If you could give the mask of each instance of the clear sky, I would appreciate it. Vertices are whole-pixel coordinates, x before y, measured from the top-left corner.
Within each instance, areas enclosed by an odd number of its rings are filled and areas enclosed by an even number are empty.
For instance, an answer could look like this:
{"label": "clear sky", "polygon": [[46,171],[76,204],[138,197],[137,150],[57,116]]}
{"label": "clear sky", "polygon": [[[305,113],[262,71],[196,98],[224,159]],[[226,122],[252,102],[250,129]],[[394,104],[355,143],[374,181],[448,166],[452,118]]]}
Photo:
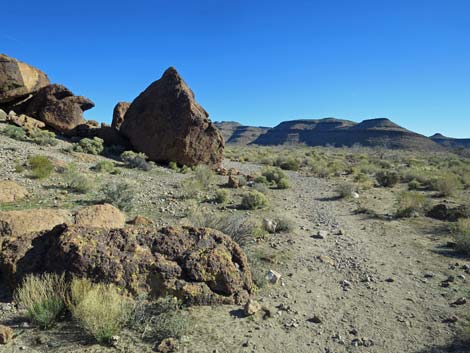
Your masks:
{"label": "clear sky", "polygon": [[171,1],[167,0],[131,1],[50,1],[24,0],[2,2],[2,28],[0,36],[0,51],[45,70],[53,82],[64,84],[75,93],[89,97],[97,106],[85,114],[88,119],[110,122],[114,105],[118,101],[131,101],[169,66],[176,67],[213,120],[234,120],[253,125],[273,126],[281,121],[302,118],[334,117],[358,121],[369,118],[386,117],[405,127],[427,135],[437,132],[456,137],[470,137],[470,0],[349,0],[297,1],[217,0]]}

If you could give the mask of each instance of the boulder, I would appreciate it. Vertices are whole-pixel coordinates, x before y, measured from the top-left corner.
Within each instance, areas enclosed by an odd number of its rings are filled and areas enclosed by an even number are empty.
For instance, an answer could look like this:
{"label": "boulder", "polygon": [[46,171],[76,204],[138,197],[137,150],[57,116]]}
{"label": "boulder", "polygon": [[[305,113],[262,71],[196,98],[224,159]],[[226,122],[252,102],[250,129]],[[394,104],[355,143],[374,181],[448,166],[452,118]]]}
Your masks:
{"label": "boulder", "polygon": [[8,116],[6,112],[1,109],[0,110],[0,122],[6,122],[7,120],[7,116]]}
{"label": "boulder", "polygon": [[38,129],[42,129],[46,126],[44,122],[38,120],[28,116],[24,114],[17,115],[13,111],[8,114],[7,121],[21,127],[27,131],[32,131]]}
{"label": "boulder", "polygon": [[195,100],[194,94],[174,68],[168,68],[161,78],[153,83],[133,101],[125,115],[120,131],[123,135],[127,137],[135,150],[145,153],[151,161],[166,163],[173,161],[181,165],[192,166],[200,164],[206,164],[215,168],[219,166],[223,157],[224,141],[221,134],[208,118],[208,114]]}
{"label": "boulder", "polygon": [[115,129],[102,123],[100,127],[96,127],[88,123],[79,125],[71,132],[69,134],[81,139],[82,138],[92,138],[96,137],[101,138],[106,146],[122,146],[125,148],[129,147],[129,141],[125,138]]}
{"label": "boulder", "polygon": [[50,82],[46,74],[34,67],[3,54],[0,54],[0,105],[3,105],[27,96],[50,84]]}
{"label": "boulder", "polygon": [[255,314],[262,310],[262,307],[260,303],[255,300],[251,299],[249,299],[244,306],[244,313],[246,316],[250,316]]}
{"label": "boulder", "polygon": [[444,204],[438,204],[431,208],[427,213],[427,217],[445,221],[455,222],[460,218],[465,218],[470,216],[470,207],[463,205],[455,207],[448,207]]}
{"label": "boulder", "polygon": [[23,187],[12,181],[2,180],[4,181],[0,181],[0,203],[6,203],[18,201],[24,198],[28,195],[28,191]]}
{"label": "boulder", "polygon": [[81,208],[75,215],[75,224],[78,226],[94,228],[106,228],[104,229],[123,228],[125,225],[125,216],[120,210],[113,206],[109,204],[104,204],[102,205],[94,205]]}
{"label": "boulder", "polygon": [[136,227],[130,226],[120,229],[103,229],[63,225],[56,226],[52,231],[41,233],[34,239],[23,237],[7,240],[0,255],[0,272],[6,285],[11,289],[27,274],[48,272],[65,273],[69,276],[87,277],[98,282],[113,283],[128,290],[134,294],[146,292],[155,297],[173,295],[189,304],[211,304],[216,303],[239,304],[247,300],[254,287],[246,255],[231,238],[215,230],[204,228],[180,227]]}
{"label": "boulder", "polygon": [[59,224],[72,222],[72,216],[69,211],[57,209],[33,209],[29,210],[9,211],[0,212],[0,239],[7,237],[13,237],[15,238],[27,234],[50,230]]}
{"label": "boulder", "polygon": [[130,103],[126,102],[118,102],[114,108],[113,112],[113,116],[112,123],[111,125],[114,129],[119,130],[124,120],[125,115],[128,110],[130,106]]}
{"label": "boulder", "polygon": [[79,125],[86,122],[83,117],[83,111],[93,108],[95,104],[90,100],[82,96],[76,96],[68,89],[64,86],[56,84],[52,84],[40,89],[33,97],[13,107],[17,113],[22,113],[42,121],[48,126],[60,132],[65,133],[70,132]]}

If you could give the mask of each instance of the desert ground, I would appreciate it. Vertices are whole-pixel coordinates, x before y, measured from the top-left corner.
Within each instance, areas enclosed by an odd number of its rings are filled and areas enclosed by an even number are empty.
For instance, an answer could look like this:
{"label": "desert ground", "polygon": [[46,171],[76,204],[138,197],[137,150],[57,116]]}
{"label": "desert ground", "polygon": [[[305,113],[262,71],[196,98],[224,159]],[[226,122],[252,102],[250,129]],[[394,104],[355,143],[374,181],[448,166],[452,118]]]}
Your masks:
{"label": "desert ground", "polygon": [[[463,223],[429,217],[429,209],[443,203],[448,209],[465,208],[470,198],[469,159],[464,155],[448,152],[424,153],[358,148],[285,147],[281,148],[243,147],[226,147],[224,169],[234,171],[231,187],[227,186],[229,176],[210,171],[151,164],[142,169],[133,168],[123,162],[116,151],[106,149],[99,155],[82,152],[72,140],[54,138],[53,145],[35,143],[27,138],[17,138],[5,131],[10,124],[0,123],[0,180],[12,181],[27,190],[26,198],[0,204],[0,213],[38,209],[76,210],[103,202],[103,186],[127,182],[133,193],[124,212],[127,222],[141,215],[157,226],[177,225],[213,226],[233,237],[247,255],[256,287],[251,296],[256,309],[248,313],[243,303],[224,305],[181,305],[177,314],[179,320],[187,324],[177,335],[177,352],[343,352],[406,353],[470,352],[468,337],[470,283],[470,260],[455,225]],[[65,312],[47,329],[39,328],[2,284],[0,310],[0,323],[13,329],[13,341],[6,345],[0,345],[0,352],[139,352],[164,351],[155,338],[147,337],[127,321],[112,342],[100,344]],[[43,155],[54,165],[50,175],[35,178],[30,156]],[[288,184],[279,187],[259,178],[269,168],[280,168]],[[243,196],[254,190],[263,195],[267,203],[249,208],[241,206]],[[383,187],[378,173],[397,170],[399,179]],[[432,188],[428,177],[447,178],[448,184]],[[88,182],[86,187],[72,188],[71,178],[84,177]],[[96,166],[104,161],[112,165],[111,169],[98,171]],[[281,276],[276,281],[267,275],[271,270]],[[280,230],[271,228],[272,223],[285,225]]]}

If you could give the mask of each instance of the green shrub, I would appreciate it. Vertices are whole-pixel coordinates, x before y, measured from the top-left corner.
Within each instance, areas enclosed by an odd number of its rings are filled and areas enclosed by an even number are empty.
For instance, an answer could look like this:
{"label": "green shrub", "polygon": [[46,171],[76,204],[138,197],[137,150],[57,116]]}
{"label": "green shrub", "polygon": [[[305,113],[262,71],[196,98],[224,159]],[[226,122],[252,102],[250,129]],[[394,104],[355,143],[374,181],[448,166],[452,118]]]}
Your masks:
{"label": "green shrub", "polygon": [[447,173],[437,177],[431,180],[430,185],[430,190],[438,191],[440,195],[445,197],[454,195],[461,186],[460,180],[456,175],[451,173]]}
{"label": "green shrub", "polygon": [[180,169],[177,164],[178,163],[174,161],[170,161],[169,164],[169,168],[175,171],[179,171]]}
{"label": "green shrub", "polygon": [[296,171],[300,169],[300,165],[299,161],[292,157],[280,157],[276,160],[275,165],[280,167],[281,169],[288,170]]}
{"label": "green shrub", "polygon": [[50,131],[37,129],[34,129],[34,130],[30,132],[29,136],[32,142],[42,146],[53,146],[57,145],[58,142],[55,137],[56,137],[55,133]]}
{"label": "green shrub", "polygon": [[411,180],[408,184],[408,189],[411,190],[417,190],[421,188],[421,184],[415,179]]}
{"label": "green shrub", "polygon": [[115,174],[116,172],[116,167],[114,162],[106,160],[104,160],[99,162],[93,167],[93,168],[94,171],[99,172],[103,172]]}
{"label": "green shrub", "polygon": [[385,187],[392,187],[398,183],[400,179],[398,173],[394,171],[390,171],[386,170],[388,171],[381,171],[377,173],[376,174],[376,179],[379,185]]}
{"label": "green shrub", "polygon": [[215,181],[215,176],[213,170],[212,170],[208,167],[204,165],[199,165],[195,168],[194,173],[194,177],[202,187],[204,189],[208,189]]}
{"label": "green shrub", "polygon": [[267,182],[272,184],[276,187],[280,189],[285,189],[289,187],[289,183],[288,179],[286,175],[280,168],[274,167],[267,167],[262,170],[262,177],[264,177],[267,181]]}
{"label": "green shrub", "polygon": [[149,171],[151,168],[150,164],[145,160],[147,160],[147,156],[143,153],[137,153],[133,151],[126,151],[121,154],[121,159],[125,164],[128,167],[134,169],[139,169],[145,171]]}
{"label": "green shrub", "polygon": [[93,189],[93,184],[91,180],[87,176],[82,173],[77,171],[76,165],[70,165],[65,171],[64,176],[66,184],[67,189],[73,192],[85,194]]}
{"label": "green shrub", "polygon": [[65,283],[64,277],[53,274],[45,274],[40,276],[28,275],[20,286],[16,291],[14,295],[14,300],[22,307],[26,309],[29,318],[41,328],[49,328],[54,324],[65,307],[64,299],[67,287]]}
{"label": "green shrub", "polygon": [[130,211],[133,207],[133,203],[135,191],[133,187],[129,184],[125,182],[111,182],[113,183],[105,184],[101,189],[101,191],[104,195],[104,201],[113,205],[124,211]]}
{"label": "green shrub", "polygon": [[268,206],[268,201],[267,197],[263,194],[255,190],[245,193],[242,197],[241,206],[246,209],[252,210],[262,208],[264,208]]}
{"label": "green shrub", "polygon": [[104,149],[104,140],[97,137],[93,137],[92,139],[88,138],[84,138],[79,141],[77,145],[76,143],[73,148],[74,151],[96,155],[98,155],[102,153]]}
{"label": "green shrub", "polygon": [[470,254],[470,218],[462,218],[464,219],[459,219],[454,229],[454,237],[456,245],[456,250],[466,254]]}
{"label": "green shrub", "polygon": [[274,221],[276,225],[276,232],[289,232],[293,231],[294,227],[294,223],[292,219],[285,216],[279,216],[274,219]]}
{"label": "green shrub", "polygon": [[21,128],[17,126],[12,125],[7,125],[3,131],[3,134],[13,139],[17,140],[22,141],[26,140],[26,135],[25,131]]}
{"label": "green shrub", "polygon": [[354,184],[348,183],[342,183],[338,185],[335,190],[339,197],[342,198],[350,198],[355,191],[356,193],[356,188]]}
{"label": "green shrub", "polygon": [[268,186],[266,184],[262,183],[255,183],[255,186],[254,184],[253,189],[264,194],[268,194],[269,190]]}
{"label": "green shrub", "polygon": [[49,159],[48,157],[40,155],[35,155],[28,158],[28,164],[31,171],[32,177],[38,179],[43,179],[49,177],[52,173],[54,169],[54,165]]}
{"label": "green shrub", "polygon": [[277,188],[280,189],[287,189],[290,187],[289,180],[287,178],[284,178],[280,179],[277,183]]}
{"label": "green shrub", "polygon": [[267,176],[262,175],[255,178],[255,183],[260,184],[269,184],[269,182],[266,177]]}
{"label": "green shrub", "polygon": [[228,202],[230,193],[229,194],[228,190],[222,189],[220,189],[216,191],[215,196],[215,202],[221,204],[225,204]]}
{"label": "green shrub", "polygon": [[128,297],[123,295],[119,289],[113,285],[96,284],[88,283],[84,280],[73,280],[71,286],[70,292],[69,309],[73,317],[83,329],[87,331],[92,336],[100,343],[109,343],[112,337],[118,334],[129,319],[134,305],[132,300]]}
{"label": "green shrub", "polygon": [[415,214],[420,215],[424,213],[429,209],[430,203],[428,199],[423,195],[416,192],[408,192],[406,191],[399,194],[397,200],[397,211],[396,213],[397,217],[410,217]]}

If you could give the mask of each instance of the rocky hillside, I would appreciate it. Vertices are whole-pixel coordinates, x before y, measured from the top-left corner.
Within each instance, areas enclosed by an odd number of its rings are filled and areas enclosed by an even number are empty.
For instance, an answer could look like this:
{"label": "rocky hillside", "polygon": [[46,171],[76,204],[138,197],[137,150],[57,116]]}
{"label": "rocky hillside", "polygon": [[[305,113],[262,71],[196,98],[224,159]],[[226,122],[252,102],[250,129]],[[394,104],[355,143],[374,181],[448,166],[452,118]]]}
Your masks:
{"label": "rocky hillside", "polygon": [[[381,146],[392,148],[439,150],[443,148],[437,143],[426,137],[408,130],[394,123],[388,119],[372,119],[357,123],[353,121],[331,118],[323,119],[309,119],[285,121],[261,134],[249,143],[260,145],[304,144],[310,146],[330,145],[339,147],[359,144],[365,146]],[[234,123],[217,123],[218,127],[227,135],[226,142],[241,144],[245,141],[237,139],[237,130],[262,132],[248,127],[239,127]]]}
{"label": "rocky hillside", "polygon": [[430,137],[430,139],[437,143],[446,147],[455,148],[470,148],[470,138],[466,139],[453,138],[445,136],[439,133],[437,133]]}
{"label": "rocky hillside", "polygon": [[268,127],[261,127],[249,126],[243,125],[237,122],[229,121],[226,122],[222,121],[220,122],[215,122],[214,124],[221,132],[223,136],[226,143],[237,145],[247,145],[253,142],[260,136],[266,133],[270,128]]}

